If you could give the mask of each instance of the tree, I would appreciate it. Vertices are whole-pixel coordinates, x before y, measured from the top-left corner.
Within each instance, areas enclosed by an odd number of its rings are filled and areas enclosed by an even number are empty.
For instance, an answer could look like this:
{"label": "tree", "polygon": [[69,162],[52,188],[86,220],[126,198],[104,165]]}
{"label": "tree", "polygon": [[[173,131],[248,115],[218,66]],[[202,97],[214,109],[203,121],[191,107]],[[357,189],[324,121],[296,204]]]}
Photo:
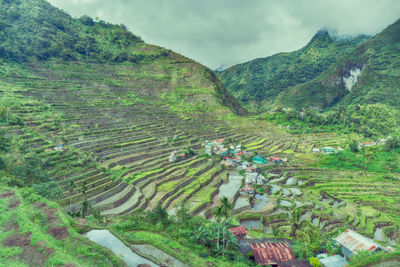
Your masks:
{"label": "tree", "polygon": [[292,206],[292,210],[289,216],[290,218],[291,230],[290,235],[291,237],[295,237],[296,236],[296,232],[299,227],[301,223],[301,212],[298,208],[297,210],[297,206],[295,202],[293,202]]}
{"label": "tree", "polygon": [[86,197],[82,203],[81,213],[83,219],[84,218],[85,218],[89,209],[90,205],[90,204],[87,199]]}
{"label": "tree", "polygon": [[[230,214],[230,211],[233,207],[232,202],[231,204],[226,196],[224,196],[220,201],[221,205],[220,207],[221,211],[220,212],[223,218],[224,218],[223,223],[223,228],[225,228],[226,221]],[[225,231],[223,231],[223,241],[222,246],[223,244],[222,251],[222,255],[224,258],[224,252],[227,246],[227,242],[225,242]]]}
{"label": "tree", "polygon": [[398,136],[394,136],[392,137],[388,137],[384,146],[384,148],[386,151],[390,151],[399,147],[400,147],[400,138]]}
{"label": "tree", "polygon": [[170,223],[169,216],[167,210],[160,204],[158,204],[154,210],[154,211],[151,212],[150,217],[150,218],[153,224],[154,223],[161,222],[164,228]]}
{"label": "tree", "polygon": [[219,253],[219,248],[220,242],[219,237],[220,239],[220,225],[221,219],[223,215],[223,211],[222,206],[217,207],[214,211],[213,209],[213,214],[215,215],[217,223],[218,223],[218,227],[217,244],[217,250]]}
{"label": "tree", "polygon": [[183,224],[187,224],[191,217],[189,213],[189,209],[187,207],[186,202],[183,201],[182,200],[177,208],[176,213],[176,218],[178,219],[178,223]]}
{"label": "tree", "polygon": [[358,142],[356,140],[352,140],[349,144],[349,149],[350,147],[351,152],[355,153],[359,152],[358,146]]}
{"label": "tree", "polygon": [[[73,192],[75,188],[75,184],[73,180],[71,180],[69,184],[69,188],[68,186],[70,194],[72,195]],[[71,209],[71,198],[69,198],[69,209]]]}
{"label": "tree", "polygon": [[0,152],[7,152],[9,151],[10,143],[10,139],[5,136],[4,132],[0,132]]}
{"label": "tree", "polygon": [[9,118],[10,108],[8,107],[0,106],[0,117],[4,119],[7,124],[9,123]]}

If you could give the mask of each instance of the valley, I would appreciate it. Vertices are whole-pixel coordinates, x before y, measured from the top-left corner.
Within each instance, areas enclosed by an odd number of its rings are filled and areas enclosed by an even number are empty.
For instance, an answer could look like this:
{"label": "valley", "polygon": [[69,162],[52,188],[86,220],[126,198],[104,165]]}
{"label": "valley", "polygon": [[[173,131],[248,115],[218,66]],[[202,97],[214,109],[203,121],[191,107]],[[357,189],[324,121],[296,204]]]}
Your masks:
{"label": "valley", "polygon": [[[0,44],[0,220],[0,266],[138,266],[143,263],[153,266],[247,266],[297,264],[292,266],[319,266],[333,254],[351,266],[373,266],[370,264],[398,263],[400,244],[400,126],[398,104],[392,101],[398,96],[396,63],[398,46],[392,45],[399,21],[374,37],[363,35],[347,39],[335,39],[326,31],[319,31],[305,48],[245,63],[217,73],[191,59],[159,46],[147,44],[122,25],[115,25],[86,16],[75,18],[41,0],[0,1],[0,37],[9,38]],[[262,257],[263,253],[285,250],[285,258],[277,262]],[[362,244],[350,252],[341,238],[348,234]],[[388,93],[387,97],[374,97],[378,77],[387,77],[381,84]],[[364,95],[366,88],[375,89]]]}

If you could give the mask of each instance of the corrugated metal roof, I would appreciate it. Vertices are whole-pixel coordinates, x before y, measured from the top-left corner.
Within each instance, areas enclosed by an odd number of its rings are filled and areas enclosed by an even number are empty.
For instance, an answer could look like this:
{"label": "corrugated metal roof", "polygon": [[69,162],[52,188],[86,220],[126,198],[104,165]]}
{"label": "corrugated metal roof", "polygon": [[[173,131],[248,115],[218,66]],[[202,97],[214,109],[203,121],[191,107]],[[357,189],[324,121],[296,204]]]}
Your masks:
{"label": "corrugated metal roof", "polygon": [[256,262],[261,265],[274,264],[278,264],[281,262],[294,261],[296,259],[291,248],[285,243],[267,243],[261,242],[263,243],[258,243],[250,244],[251,248],[252,248],[255,259]]}
{"label": "corrugated metal roof", "polygon": [[349,229],[347,229],[347,230],[334,239],[335,240],[342,246],[354,253],[360,250],[367,250],[372,252],[381,247],[376,243],[372,240],[357,233]]}
{"label": "corrugated metal roof", "polygon": [[348,263],[346,259],[338,255],[333,255],[335,256],[332,256],[318,260],[323,264],[324,267],[343,267],[347,265]]}
{"label": "corrugated metal roof", "polygon": [[248,230],[242,225],[238,226],[240,227],[230,228],[228,230],[233,233],[232,234],[236,236],[240,235],[244,235],[248,233]]}

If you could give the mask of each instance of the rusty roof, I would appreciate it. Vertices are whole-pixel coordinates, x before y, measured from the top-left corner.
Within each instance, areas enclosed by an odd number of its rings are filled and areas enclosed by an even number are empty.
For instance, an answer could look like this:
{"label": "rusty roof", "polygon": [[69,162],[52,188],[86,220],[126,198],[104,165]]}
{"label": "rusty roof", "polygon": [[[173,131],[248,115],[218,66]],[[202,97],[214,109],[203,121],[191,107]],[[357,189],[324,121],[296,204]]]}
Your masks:
{"label": "rusty roof", "polygon": [[349,229],[347,229],[347,230],[334,239],[335,240],[342,246],[351,251],[352,252],[356,252],[362,250],[367,250],[372,252],[382,247],[380,245],[376,243],[372,240],[357,233]]}
{"label": "rusty roof", "polygon": [[242,225],[238,226],[240,227],[230,228],[228,229],[232,234],[236,236],[240,235],[244,235],[248,233],[247,229]]}
{"label": "rusty roof", "polygon": [[259,265],[268,265],[266,264],[275,265],[284,262],[292,261],[296,260],[292,250],[286,243],[268,243],[263,242],[259,243],[250,244],[254,254],[255,260]]}

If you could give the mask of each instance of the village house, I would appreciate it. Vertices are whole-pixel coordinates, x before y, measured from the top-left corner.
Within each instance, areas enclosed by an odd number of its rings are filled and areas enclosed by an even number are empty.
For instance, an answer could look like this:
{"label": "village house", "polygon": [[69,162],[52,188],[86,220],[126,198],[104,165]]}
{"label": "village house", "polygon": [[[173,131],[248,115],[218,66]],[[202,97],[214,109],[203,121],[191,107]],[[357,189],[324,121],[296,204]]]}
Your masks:
{"label": "village house", "polygon": [[241,163],[238,167],[238,170],[244,170],[248,168],[249,166],[250,168],[250,163],[246,161],[242,162]]}
{"label": "village house", "polygon": [[336,152],[334,148],[330,147],[323,147],[322,152],[325,154],[331,154]]}
{"label": "village house", "polygon": [[238,240],[245,239],[246,237],[247,232],[248,234],[248,230],[242,225],[238,226],[240,227],[230,228],[227,230],[232,233],[232,235],[236,236]]}
{"label": "village house", "polygon": [[62,144],[60,144],[58,145],[52,149],[55,151],[64,151],[64,145]]}
{"label": "village house", "polygon": [[277,157],[274,157],[270,158],[270,162],[271,161],[274,163],[279,164],[283,162],[283,160],[281,158]]}
{"label": "village house", "polygon": [[264,164],[266,163],[266,159],[261,155],[256,155],[258,156],[253,157],[253,159],[252,159],[254,163],[259,164]]}
{"label": "village house", "polygon": [[268,265],[277,266],[282,266],[286,262],[295,261],[296,259],[294,254],[291,248],[287,244],[283,242],[273,243],[259,242],[261,243],[251,243],[250,246],[252,249],[256,263],[262,266]]}
{"label": "village house", "polygon": [[349,229],[347,229],[347,230],[334,239],[342,248],[342,252],[344,256],[348,259],[353,255],[359,251],[366,250],[372,252],[376,252],[382,250],[387,251],[387,250],[372,240],[357,233]]}
{"label": "village house", "polygon": [[319,260],[323,267],[345,267],[347,264],[348,266],[348,261],[346,259],[339,255],[336,255],[324,258],[323,258]]}
{"label": "village house", "polygon": [[246,184],[244,188],[240,190],[241,192],[249,194],[254,194],[254,189],[251,185],[247,184]]}
{"label": "village house", "polygon": [[314,153],[320,153],[320,149],[318,148],[313,148],[312,151]]}
{"label": "village house", "polygon": [[168,160],[170,163],[175,162],[176,162],[178,158],[177,155],[177,151],[175,151],[171,153],[168,159]]}
{"label": "village house", "polygon": [[260,174],[255,172],[251,172],[247,171],[245,174],[245,182],[248,184],[257,184],[261,185],[265,183],[266,179],[263,175]]}

